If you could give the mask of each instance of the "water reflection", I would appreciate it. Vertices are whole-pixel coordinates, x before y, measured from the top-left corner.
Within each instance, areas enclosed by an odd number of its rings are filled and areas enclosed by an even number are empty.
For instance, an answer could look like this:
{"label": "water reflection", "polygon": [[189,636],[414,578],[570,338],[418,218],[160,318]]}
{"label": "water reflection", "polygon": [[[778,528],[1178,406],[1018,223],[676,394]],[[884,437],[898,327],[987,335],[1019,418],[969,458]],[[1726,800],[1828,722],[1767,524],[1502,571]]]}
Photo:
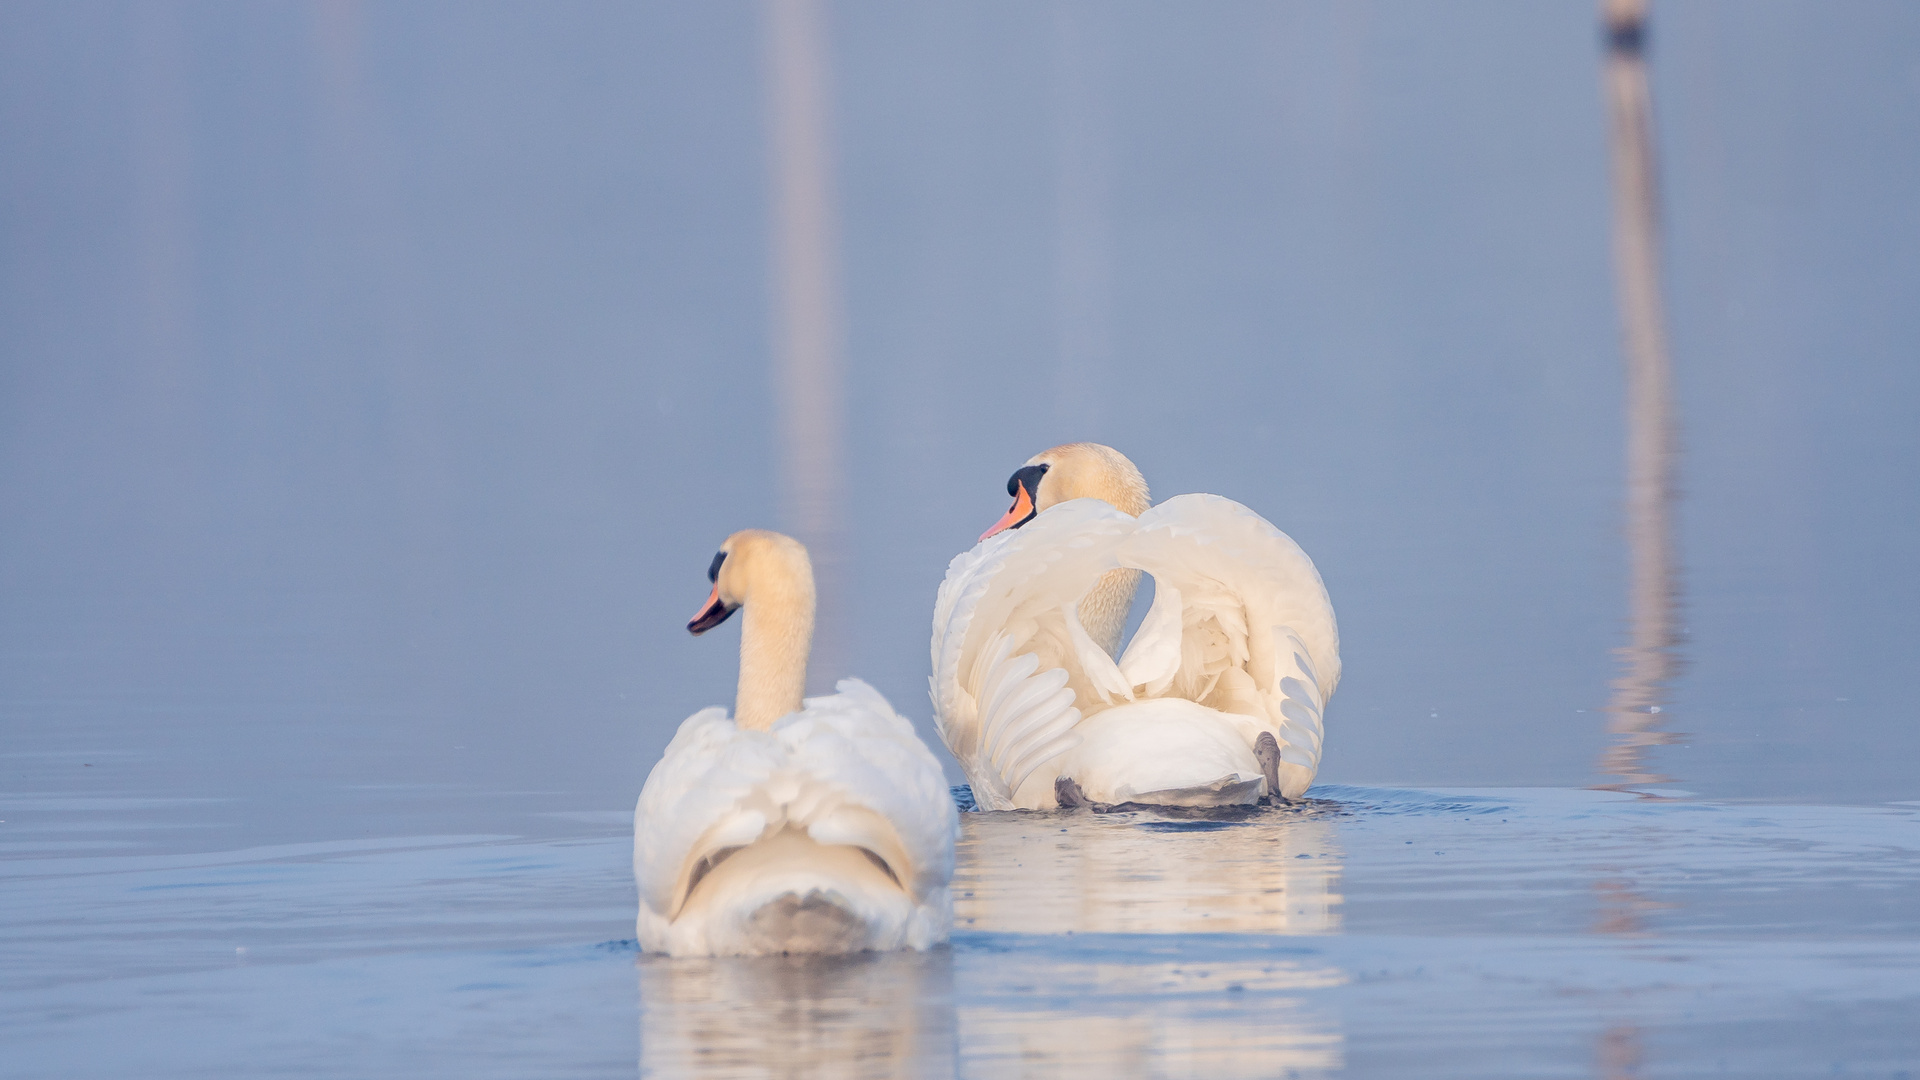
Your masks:
{"label": "water reflection", "polygon": [[1674,741],[1674,734],[1660,730],[1666,686],[1678,671],[1676,621],[1679,593],[1671,526],[1676,458],[1670,365],[1661,292],[1658,196],[1650,98],[1644,55],[1646,0],[1602,0],[1606,45],[1605,87],[1610,111],[1617,293],[1623,329],[1627,391],[1627,476],[1625,509],[1630,568],[1628,645],[1621,651],[1622,665],[1607,710],[1613,743],[1603,753],[1598,767],[1608,788],[1623,789],[1667,782],[1647,761],[1651,747]]}
{"label": "water reflection", "polygon": [[1336,1018],[1302,996],[1308,991],[1343,984],[1347,975],[1287,938],[1338,932],[1340,850],[1325,806],[1215,818],[1169,817],[1158,812],[965,814],[955,890],[957,931],[978,933],[986,949],[963,952],[963,979],[969,989],[957,1015],[965,1071],[969,1076],[1267,1076],[1337,1071],[1343,1063],[1343,1037]]}
{"label": "water reflection", "polygon": [[1060,432],[1094,432],[1106,419],[1104,389],[1111,380],[1113,263],[1112,150],[1114,123],[1111,80],[1111,13],[1084,0],[1056,0],[1053,11],[1056,48],[1056,224],[1055,313],[1058,359],[1055,377],[1054,416]]}
{"label": "water reflection", "polygon": [[923,953],[902,952],[841,957],[798,956],[684,959],[646,956],[638,962],[641,1005],[640,1072],[642,1076],[719,1078],[804,1077],[892,1078],[953,1076],[954,1068],[953,952],[944,949]]}
{"label": "water reflection", "polygon": [[[1343,1066],[1344,1043],[1336,1018],[1304,995],[1346,982],[1341,970],[1324,964],[1261,955],[1257,948],[1241,958],[1225,954],[1235,946],[1195,949],[1190,941],[1177,949],[1142,950],[1140,956],[1072,962],[1047,949],[997,959],[988,971],[967,971],[969,993],[957,1016],[964,1075],[1002,1077],[1141,1077],[1156,1076],[1263,1077],[1321,1073]],[[1125,953],[1103,944],[1104,953]]]}
{"label": "water reflection", "polygon": [[1264,1076],[1319,1073],[1342,1068],[1345,1043],[1336,1017],[1310,1000],[1309,992],[1346,983],[1346,973],[1290,938],[1338,932],[1341,860],[1330,804],[1209,818],[1139,812],[964,814],[956,880],[956,936],[951,950],[840,957],[640,959],[641,1075],[717,1077],[854,1076]]}
{"label": "water reflection", "polygon": [[[1606,51],[1604,82],[1610,117],[1617,292],[1623,329],[1627,391],[1627,477],[1625,507],[1629,563],[1629,640],[1607,709],[1612,744],[1603,751],[1598,767],[1607,788],[1632,789],[1667,782],[1647,761],[1653,747],[1675,740],[1659,723],[1667,687],[1678,668],[1675,625],[1679,596],[1672,531],[1676,452],[1669,357],[1661,292],[1658,198],[1650,93],[1645,62],[1646,0],[1600,0]],[[1598,905],[1597,933],[1635,937],[1645,933],[1644,914],[1661,905],[1643,896],[1629,875],[1607,867],[1593,885]],[[1623,1021],[1609,1026],[1597,1037],[1595,1067],[1602,1080],[1638,1076],[1646,1062],[1640,1025]]]}
{"label": "water reflection", "polygon": [[825,12],[821,0],[764,0],[773,234],[774,380],[780,418],[777,463],[783,494],[783,522],[811,551],[821,611],[813,647],[814,692],[826,692],[846,668],[842,520],[845,508],[845,358],[830,110],[831,72]]}
{"label": "water reflection", "polygon": [[1640,1075],[1645,1062],[1645,1056],[1642,1032],[1636,1025],[1619,1025],[1606,1029],[1600,1037],[1595,1057],[1603,1080],[1616,1080]]}
{"label": "water reflection", "polygon": [[979,813],[963,815],[955,883],[956,928],[1032,934],[1077,933],[1179,934],[1209,933],[1325,934],[1338,932],[1340,851],[1328,810],[1316,807],[1304,810],[1260,811],[1239,819],[1173,818],[1154,813]]}

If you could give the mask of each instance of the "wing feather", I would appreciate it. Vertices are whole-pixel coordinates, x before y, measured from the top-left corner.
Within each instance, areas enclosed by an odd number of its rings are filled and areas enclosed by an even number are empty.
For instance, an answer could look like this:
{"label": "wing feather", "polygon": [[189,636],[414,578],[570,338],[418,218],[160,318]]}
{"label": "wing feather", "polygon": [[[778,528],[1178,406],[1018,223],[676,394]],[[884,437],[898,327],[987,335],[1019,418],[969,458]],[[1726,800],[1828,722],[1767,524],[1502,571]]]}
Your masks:
{"label": "wing feather", "polygon": [[761,834],[767,819],[750,798],[783,765],[786,755],[776,739],[763,732],[740,732],[722,707],[701,710],[686,720],[648,776],[636,806],[634,867],[643,903],[664,918],[671,918],[678,907],[687,872],[698,850],[749,843]]}
{"label": "wing feather", "polygon": [[952,561],[936,598],[931,653],[934,668],[929,686],[940,734],[969,778],[977,805],[987,809],[1011,809],[1020,787],[1037,769],[1074,746],[1073,728],[1081,718],[1077,694],[1068,684],[1083,675],[1061,609],[1078,601],[1102,574],[1117,567],[1115,551],[1135,520],[1096,500],[1081,499],[1054,506],[1022,528],[995,535]]}
{"label": "wing feather", "polygon": [[1183,638],[1183,595],[1171,582],[1161,583],[1156,580],[1154,602],[1142,624],[1128,645],[1118,665],[1124,681],[1131,687],[1142,687],[1144,696],[1154,697],[1164,693],[1178,673],[1181,665]]}
{"label": "wing feather", "polygon": [[[1178,671],[1166,690],[1229,712],[1274,733],[1281,746],[1282,794],[1291,799],[1304,793],[1319,765],[1324,734],[1324,709],[1340,678],[1337,625],[1322,579],[1309,558],[1290,537],[1241,504],[1213,495],[1183,495],[1156,506],[1141,516],[1138,529],[1120,548],[1121,563],[1153,574],[1157,590],[1178,589],[1182,610]],[[1141,649],[1162,649],[1167,630],[1157,628],[1158,638]],[[1131,644],[1121,666],[1127,670],[1136,646]]]}
{"label": "wing feather", "polygon": [[920,900],[949,881],[956,824],[955,807],[938,761],[913,730],[912,723],[894,711],[882,695],[860,679],[848,678],[837,683],[838,694],[806,700],[804,710],[778,723],[773,731],[788,746],[792,771],[812,779],[812,790],[787,805],[788,820],[805,826],[817,842],[849,844],[870,849],[895,868]]}
{"label": "wing feather", "polygon": [[[1118,702],[1165,696],[1184,697],[1229,715],[1253,738],[1260,730],[1272,731],[1281,744],[1281,793],[1290,798],[1303,793],[1317,771],[1324,733],[1324,710],[1340,675],[1337,629],[1323,583],[1311,561],[1289,537],[1244,506],[1214,495],[1188,495],[1169,500],[1135,520],[1091,499],[1055,506],[1022,529],[993,537],[953,560],[936,601],[930,686],[939,730],[972,782],[977,804],[986,809],[1011,809],[1018,800],[1050,800],[1051,792],[1021,791],[1030,776],[1077,745],[1081,717]],[[1077,603],[1100,577],[1117,566],[1140,569],[1156,579],[1156,602],[1118,664],[1079,625]]]}

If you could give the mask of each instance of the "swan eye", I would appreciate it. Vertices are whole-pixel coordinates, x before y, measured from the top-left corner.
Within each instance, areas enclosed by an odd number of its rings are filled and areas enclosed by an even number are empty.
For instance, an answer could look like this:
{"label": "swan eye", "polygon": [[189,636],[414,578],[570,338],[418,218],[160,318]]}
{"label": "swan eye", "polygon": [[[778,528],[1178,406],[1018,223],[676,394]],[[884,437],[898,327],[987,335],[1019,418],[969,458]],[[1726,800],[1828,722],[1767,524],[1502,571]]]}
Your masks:
{"label": "swan eye", "polygon": [[727,555],[725,551],[717,553],[710,566],[708,575],[713,587],[706,602],[687,625],[689,632],[698,636],[726,621],[738,607],[739,603],[729,604],[720,597],[717,581],[718,574]]}
{"label": "swan eye", "polygon": [[1024,483],[1030,499],[1037,501],[1037,492],[1040,481],[1050,466],[1046,464],[1028,466],[1016,471],[1010,478],[1007,485],[1007,495],[1018,498],[1020,486]]}
{"label": "swan eye", "polygon": [[1042,465],[1024,467],[1013,474],[1008,483],[1008,492],[1015,502],[1004,517],[980,536],[981,542],[1010,528],[1017,529],[1032,519],[1038,512],[1038,485],[1049,466]]}

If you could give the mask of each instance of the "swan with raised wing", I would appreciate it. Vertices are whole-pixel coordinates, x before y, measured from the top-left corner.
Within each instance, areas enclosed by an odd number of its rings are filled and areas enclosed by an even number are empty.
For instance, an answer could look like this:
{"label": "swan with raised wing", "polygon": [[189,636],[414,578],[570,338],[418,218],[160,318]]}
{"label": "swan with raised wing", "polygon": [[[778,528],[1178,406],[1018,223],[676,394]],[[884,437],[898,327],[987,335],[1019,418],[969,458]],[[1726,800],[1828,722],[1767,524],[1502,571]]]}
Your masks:
{"label": "swan with raised wing", "polygon": [[[1145,479],[1127,457],[1104,445],[1076,442],[1030,458],[1007,482],[1013,506],[973,549],[954,558],[938,594],[933,625],[931,686],[939,732],[968,775],[977,805],[985,809],[1036,809],[1086,804],[1224,806],[1301,798],[1320,764],[1326,703],[1340,680],[1338,633],[1325,587],[1312,562],[1291,538],[1245,506],[1215,495],[1183,495],[1151,507]],[[1127,616],[1143,572],[1154,580],[1154,601],[1137,633],[1120,649]]]}
{"label": "swan with raised wing", "polygon": [[637,932],[641,949],[682,956],[923,949],[946,940],[951,924],[950,882],[958,817],[939,763],[879,693],[858,679],[841,680],[834,695],[802,700],[816,606],[809,554],[799,542],[778,533],[749,529],[728,537],[708,570],[713,591],[687,629],[698,636],[744,608],[735,712],[708,707],[686,720],[645,782],[635,813],[634,868],[640,899]]}

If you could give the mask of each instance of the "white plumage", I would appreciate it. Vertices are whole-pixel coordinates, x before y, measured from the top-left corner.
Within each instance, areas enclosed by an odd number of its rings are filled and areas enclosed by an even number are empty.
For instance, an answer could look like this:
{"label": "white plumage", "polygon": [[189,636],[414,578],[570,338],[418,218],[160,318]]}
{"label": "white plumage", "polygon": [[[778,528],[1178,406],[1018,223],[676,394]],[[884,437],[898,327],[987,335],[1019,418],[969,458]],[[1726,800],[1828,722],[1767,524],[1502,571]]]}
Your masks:
{"label": "white plumage", "polygon": [[646,782],[636,808],[634,870],[641,894],[637,935],[642,949],[684,955],[922,949],[946,940],[952,919],[949,893],[956,814],[941,768],[904,718],[897,715],[877,691],[858,679],[845,679],[836,695],[805,700],[804,707],[763,731],[738,728],[721,707],[704,710],[687,719]]}
{"label": "white plumage", "polygon": [[[1291,800],[1306,793],[1321,760],[1325,704],[1339,681],[1338,635],[1327,592],[1313,563],[1289,537],[1249,509],[1219,496],[1186,494],[1131,517],[1096,497],[1054,503],[1033,496],[1039,513],[953,559],[938,596],[933,627],[931,688],[940,732],[969,777],[977,803],[986,810],[1058,806],[1058,789],[1096,803],[1142,802],[1169,805],[1244,805],[1267,793]],[[1112,570],[1144,570],[1155,582],[1155,603],[1117,662],[1082,623],[1095,588],[1111,588]],[[1034,459],[1070,463],[1069,446]],[[1273,736],[1262,761],[1262,734]],[[1034,481],[1045,493],[1053,475]]]}
{"label": "white plumage", "polygon": [[634,815],[634,872],[639,891],[638,938],[641,949],[680,956],[922,949],[946,940],[951,924],[950,884],[957,813],[941,767],[911,727],[872,687],[857,679],[841,680],[834,695],[798,701],[813,613],[811,575],[800,545],[775,533],[732,536],[716,564],[714,595],[691,628],[700,633],[744,605],[739,723],[716,706],[687,719],[645,781]]}

